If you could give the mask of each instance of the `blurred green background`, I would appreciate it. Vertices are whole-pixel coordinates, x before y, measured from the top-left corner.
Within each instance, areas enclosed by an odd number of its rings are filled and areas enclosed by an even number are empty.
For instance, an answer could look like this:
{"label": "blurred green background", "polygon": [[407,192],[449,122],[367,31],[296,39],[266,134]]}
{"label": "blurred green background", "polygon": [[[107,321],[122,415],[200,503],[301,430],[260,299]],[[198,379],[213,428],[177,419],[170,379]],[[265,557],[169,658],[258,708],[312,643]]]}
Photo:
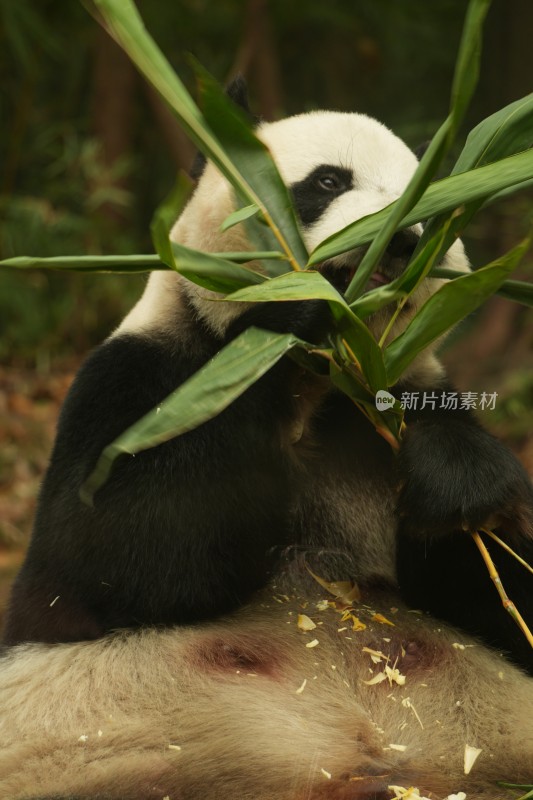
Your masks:
{"label": "blurred green background", "polygon": [[[179,168],[188,168],[194,152],[163,103],[79,2],[47,0],[0,0],[1,32],[1,97],[0,256],[151,252],[148,225],[154,209],[171,187]],[[447,110],[453,67],[467,0],[291,0],[138,0],[138,5],[149,29],[194,95],[188,56],[191,52],[223,83],[240,71],[248,78],[254,111],[269,119],[318,107],[363,111],[382,120],[414,147],[431,137]],[[108,333],[141,290],[146,278],[0,270],[0,359],[19,365],[45,367],[55,358],[85,351]],[[482,79],[464,133],[484,116],[532,90],[531,35],[533,31],[532,0],[494,0],[486,27]],[[467,242],[474,263],[481,264],[503,252],[527,230],[533,204],[530,196],[517,196],[486,211],[471,228]],[[493,320],[481,339],[487,354],[511,347],[531,322],[524,310],[493,299]],[[520,275],[528,274],[527,262]]]}

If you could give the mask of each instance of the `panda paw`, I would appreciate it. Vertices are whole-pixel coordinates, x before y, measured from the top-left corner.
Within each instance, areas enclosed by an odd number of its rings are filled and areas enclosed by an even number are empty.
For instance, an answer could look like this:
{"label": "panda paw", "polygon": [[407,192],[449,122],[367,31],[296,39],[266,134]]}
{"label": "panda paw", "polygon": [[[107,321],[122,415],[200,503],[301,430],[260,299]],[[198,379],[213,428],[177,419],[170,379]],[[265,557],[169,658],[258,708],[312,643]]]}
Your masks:
{"label": "panda paw", "polygon": [[425,537],[444,535],[458,530],[471,531],[485,527],[492,529],[500,527],[507,538],[516,540],[522,537],[533,538],[533,487],[525,470],[512,453],[488,432],[470,421],[456,423],[451,427],[423,421],[410,426],[400,449],[399,462],[401,489],[398,506],[403,529],[412,534]]}

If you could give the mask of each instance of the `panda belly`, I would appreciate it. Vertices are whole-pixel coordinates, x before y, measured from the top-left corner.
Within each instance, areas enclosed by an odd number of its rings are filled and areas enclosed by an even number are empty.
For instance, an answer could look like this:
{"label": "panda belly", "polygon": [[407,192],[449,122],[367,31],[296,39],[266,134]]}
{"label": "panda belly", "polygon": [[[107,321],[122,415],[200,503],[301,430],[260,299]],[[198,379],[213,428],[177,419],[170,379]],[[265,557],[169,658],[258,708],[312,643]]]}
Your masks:
{"label": "panda belly", "polygon": [[[421,796],[442,800],[463,791],[469,800],[500,800],[499,780],[527,784],[533,771],[533,694],[530,680],[505,661],[460,632],[407,609],[395,592],[368,590],[363,603],[344,615],[331,596],[294,574],[286,574],[286,586],[270,585],[256,600],[232,616],[200,626],[118,633],[97,641],[52,647],[39,645],[13,649],[0,664],[0,797],[12,800],[108,800],[162,800],[166,797],[193,800],[216,800],[222,794],[230,800],[389,800],[394,795],[389,786],[418,787]],[[465,749],[480,751],[471,772],[465,774]],[[317,627],[304,633],[296,623],[303,612]]]}

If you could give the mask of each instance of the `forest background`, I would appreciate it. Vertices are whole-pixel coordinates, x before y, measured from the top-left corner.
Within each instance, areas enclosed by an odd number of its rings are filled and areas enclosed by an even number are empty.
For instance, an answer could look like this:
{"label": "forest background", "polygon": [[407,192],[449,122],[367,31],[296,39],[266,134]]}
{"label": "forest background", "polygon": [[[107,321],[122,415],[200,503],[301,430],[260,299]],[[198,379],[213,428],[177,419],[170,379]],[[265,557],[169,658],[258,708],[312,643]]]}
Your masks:
{"label": "forest background", "polygon": [[[148,227],[154,210],[172,187],[178,170],[189,168],[195,152],[164,103],[78,1],[72,0],[0,0],[0,119],[0,258],[21,255],[114,254],[152,251]],[[224,84],[239,71],[248,79],[254,112],[268,120],[316,108],[363,112],[382,120],[414,148],[431,137],[446,115],[453,69],[467,0],[223,0],[137,0],[145,24],[194,96],[194,80],[187,56],[191,53]],[[0,269],[0,606],[28,538],[38,487],[49,453],[59,406],[83,355],[109,333],[143,289],[146,276],[95,275]],[[451,337],[443,356],[460,391],[499,393],[494,412],[483,412],[483,422],[509,442],[533,474],[533,311],[495,296]],[[479,120],[533,90],[531,47],[533,4],[528,0],[494,0],[486,25],[480,84],[463,128],[465,133]],[[532,224],[533,196],[530,190],[486,208],[469,228],[465,243],[474,265],[487,263],[516,244]],[[515,277],[533,280],[533,254],[528,254]]]}

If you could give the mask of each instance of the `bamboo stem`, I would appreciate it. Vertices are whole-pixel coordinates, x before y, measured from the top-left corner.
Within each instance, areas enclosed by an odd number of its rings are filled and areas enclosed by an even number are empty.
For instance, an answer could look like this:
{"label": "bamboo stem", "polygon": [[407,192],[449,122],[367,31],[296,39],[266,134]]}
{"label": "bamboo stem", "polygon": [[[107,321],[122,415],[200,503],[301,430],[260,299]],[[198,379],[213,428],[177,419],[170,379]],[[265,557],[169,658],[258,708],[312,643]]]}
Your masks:
{"label": "bamboo stem", "polygon": [[530,645],[533,649],[533,635],[513,602],[508,596],[504,588],[493,561],[478,531],[471,533],[472,537],[478,548],[487,567],[490,576],[493,581],[504,606],[524,634]]}
{"label": "bamboo stem", "polygon": [[482,528],[481,531],[489,536],[496,542],[530,572],[533,574],[533,568],[513,550],[510,548],[508,544],[501,539],[492,531],[488,529]]}

